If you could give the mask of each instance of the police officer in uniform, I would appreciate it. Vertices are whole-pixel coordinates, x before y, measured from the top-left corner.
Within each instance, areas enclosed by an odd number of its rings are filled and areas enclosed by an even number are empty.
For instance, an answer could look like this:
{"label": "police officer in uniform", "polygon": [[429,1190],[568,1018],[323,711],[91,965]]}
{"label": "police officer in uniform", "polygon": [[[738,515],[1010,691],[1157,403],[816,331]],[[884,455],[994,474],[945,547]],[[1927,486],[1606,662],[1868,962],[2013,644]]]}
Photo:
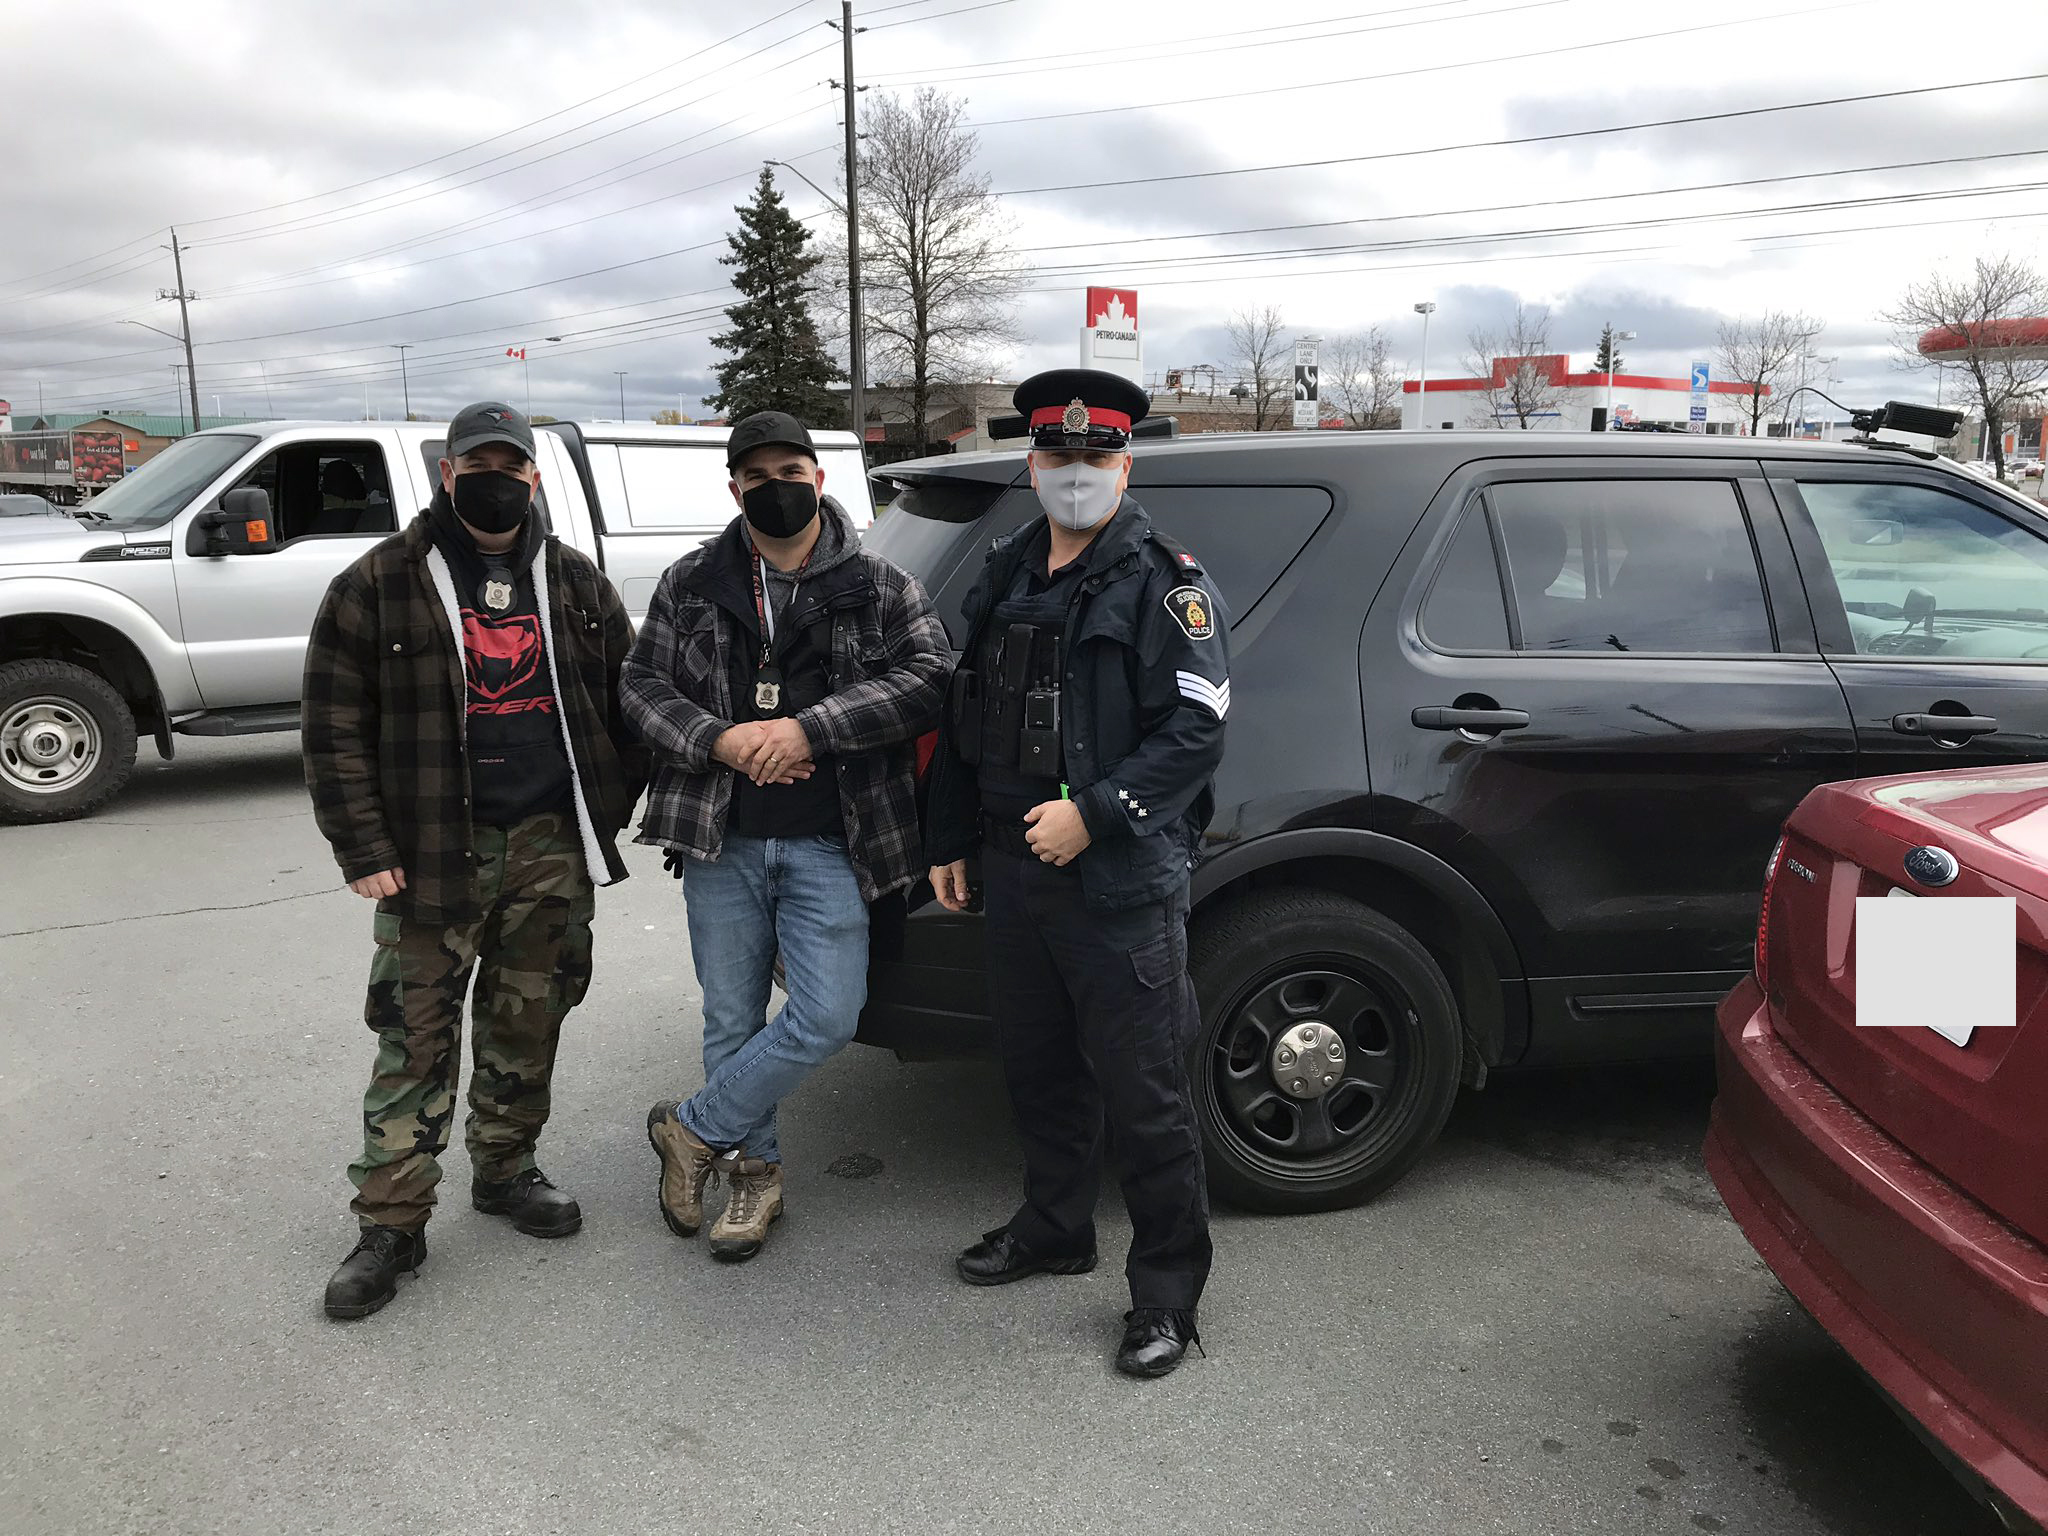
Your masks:
{"label": "police officer in uniform", "polygon": [[1197,559],[1158,531],[1128,495],[1130,430],[1149,408],[1142,388],[1106,371],[1074,369],[1042,373],[1020,384],[1013,399],[1031,434],[1030,478],[1047,515],[995,544],[963,608],[968,631],[935,761],[928,811],[932,887],[948,911],[969,905],[969,858],[980,859],[992,1017],[1026,1164],[1025,1199],[1011,1219],[957,1258],[967,1283],[995,1286],[1038,1274],[1083,1274],[1097,1263],[1093,1219],[1106,1126],[1134,1230],[1126,1267],[1132,1302],[1116,1364],[1132,1376],[1166,1375],[1197,1339],[1196,1309],[1211,1262],[1206,1185],[1184,1060],[1199,1018],[1186,964],[1189,881],[1196,841],[1213,808],[1212,776],[1221,756],[1230,692],[1225,618]]}

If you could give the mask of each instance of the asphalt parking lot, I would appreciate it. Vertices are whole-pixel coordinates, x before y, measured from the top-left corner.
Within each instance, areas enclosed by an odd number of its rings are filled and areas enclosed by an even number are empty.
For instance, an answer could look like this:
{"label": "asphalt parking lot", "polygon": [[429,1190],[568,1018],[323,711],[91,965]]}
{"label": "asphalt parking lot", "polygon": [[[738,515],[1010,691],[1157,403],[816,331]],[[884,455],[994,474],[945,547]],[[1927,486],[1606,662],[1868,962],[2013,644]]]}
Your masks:
{"label": "asphalt parking lot", "polygon": [[[992,1067],[909,1065],[856,1046],[784,1107],[790,1213],[758,1261],[726,1269],[661,1226],[643,1120],[648,1102],[699,1083],[697,1006],[677,887],[641,848],[631,883],[600,895],[596,984],[566,1033],[542,1163],[587,1212],[580,1237],[541,1244],[467,1208],[465,1156],[453,1150],[426,1268],[375,1318],[339,1325],[320,1314],[321,1286],[353,1239],[346,1179],[372,1043],[360,1020],[370,915],[339,881],[304,803],[294,738],[183,742],[177,764],[142,763],[131,791],[95,821],[0,831],[0,1211],[6,1229],[0,1502],[9,1532],[1002,1532],[1732,1533],[1975,1536],[1995,1529],[1790,1301],[1726,1219],[1697,1156],[1713,1085],[1707,1066],[1506,1080],[1464,1101],[1423,1170],[1370,1208],[1308,1219],[1218,1214],[1216,1270],[1202,1315],[1208,1354],[1158,1384],[1124,1380],[1109,1365],[1124,1296],[1119,1266],[982,1293],[951,1278],[951,1254],[1009,1211],[1018,1162]],[[1128,1233],[1113,1199],[1102,1227],[1107,1257]]]}

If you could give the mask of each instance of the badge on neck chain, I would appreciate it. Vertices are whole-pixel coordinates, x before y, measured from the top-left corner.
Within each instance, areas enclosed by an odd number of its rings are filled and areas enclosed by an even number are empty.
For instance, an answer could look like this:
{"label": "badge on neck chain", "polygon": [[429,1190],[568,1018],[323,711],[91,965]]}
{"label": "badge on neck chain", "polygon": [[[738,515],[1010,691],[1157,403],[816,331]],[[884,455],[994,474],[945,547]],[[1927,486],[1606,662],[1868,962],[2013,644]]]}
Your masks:
{"label": "badge on neck chain", "polygon": [[487,569],[480,589],[480,600],[484,608],[493,615],[502,615],[512,607],[516,592],[516,587],[510,570],[502,568]]}
{"label": "badge on neck chain", "polygon": [[773,716],[779,711],[781,698],[781,675],[779,669],[764,662],[757,672],[754,688],[754,701],[757,714],[766,717]]}

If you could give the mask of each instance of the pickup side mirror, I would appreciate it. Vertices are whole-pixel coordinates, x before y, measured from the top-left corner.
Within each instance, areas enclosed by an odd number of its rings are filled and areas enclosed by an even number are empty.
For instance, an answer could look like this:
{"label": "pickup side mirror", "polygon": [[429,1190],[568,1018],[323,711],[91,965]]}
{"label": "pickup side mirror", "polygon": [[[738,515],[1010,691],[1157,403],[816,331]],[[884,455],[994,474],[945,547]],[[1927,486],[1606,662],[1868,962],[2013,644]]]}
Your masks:
{"label": "pickup side mirror", "polygon": [[267,554],[278,548],[267,492],[259,488],[245,487],[225,492],[219,508],[206,510],[193,519],[187,536],[187,553],[196,556]]}

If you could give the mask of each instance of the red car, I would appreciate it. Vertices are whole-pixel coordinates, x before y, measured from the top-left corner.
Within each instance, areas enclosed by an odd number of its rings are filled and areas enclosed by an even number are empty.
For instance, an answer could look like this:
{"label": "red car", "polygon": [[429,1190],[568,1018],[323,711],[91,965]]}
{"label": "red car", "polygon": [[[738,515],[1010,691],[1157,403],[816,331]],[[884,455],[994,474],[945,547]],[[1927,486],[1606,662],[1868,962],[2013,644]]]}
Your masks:
{"label": "red car", "polygon": [[[2026,766],[1880,778],[1825,785],[1808,794],[1788,821],[1767,873],[1753,973],[1720,1005],[1717,1044],[1719,1088],[1704,1153],[1716,1185],[1739,1226],[1783,1284],[2014,1530],[2048,1524],[2048,766]],[[1923,1027],[1856,1027],[1856,897],[1888,897],[1894,889],[1929,900],[1966,896],[2009,896],[2016,902],[2016,1028],[1944,1014]]]}

